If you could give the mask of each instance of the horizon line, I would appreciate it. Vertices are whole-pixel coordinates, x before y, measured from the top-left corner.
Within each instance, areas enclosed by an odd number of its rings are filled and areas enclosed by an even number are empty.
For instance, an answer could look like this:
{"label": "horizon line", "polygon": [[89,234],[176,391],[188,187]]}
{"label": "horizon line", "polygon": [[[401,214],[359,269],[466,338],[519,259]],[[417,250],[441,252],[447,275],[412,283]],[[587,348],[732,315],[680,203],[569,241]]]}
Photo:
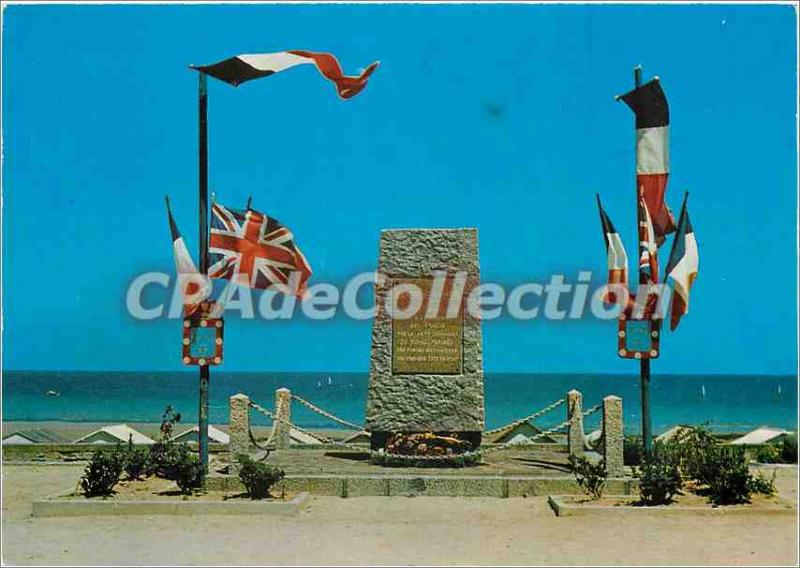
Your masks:
{"label": "horizon line", "polygon": [[[193,366],[191,369],[171,370],[91,369],[0,369],[0,375],[7,372],[20,373],[59,373],[63,372],[76,373],[197,373]],[[501,375],[581,375],[600,376],[605,375],[639,377],[639,373],[596,371],[589,372],[565,371],[484,371],[484,375],[488,374]],[[798,378],[799,373],[741,372],[730,373],[720,372],[665,372],[653,374],[659,376],[705,376],[714,377],[719,376],[732,377],[745,376],[776,377],[793,377]],[[371,371],[332,371],[328,370],[308,371],[274,370],[219,370],[228,373],[241,373],[254,374],[258,373],[291,374],[367,374]]]}

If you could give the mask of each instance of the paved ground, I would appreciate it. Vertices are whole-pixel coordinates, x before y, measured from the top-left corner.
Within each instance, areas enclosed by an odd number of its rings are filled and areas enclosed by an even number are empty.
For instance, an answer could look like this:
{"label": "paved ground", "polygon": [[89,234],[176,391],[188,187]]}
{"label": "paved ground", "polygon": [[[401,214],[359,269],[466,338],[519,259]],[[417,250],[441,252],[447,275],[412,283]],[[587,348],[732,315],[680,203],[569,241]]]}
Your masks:
{"label": "paved ground", "polygon": [[[308,509],[292,519],[210,516],[195,518],[161,516],[116,518],[98,517],[31,519],[31,502],[35,496],[74,488],[82,466],[5,466],[3,471],[3,562],[7,564],[316,564],[549,564],[654,564],[795,565],[797,561],[797,521],[791,517],[655,517],[606,520],[590,518],[555,518],[543,498],[513,499],[473,498],[314,498]],[[796,498],[797,469],[781,470],[778,482],[782,495]]]}

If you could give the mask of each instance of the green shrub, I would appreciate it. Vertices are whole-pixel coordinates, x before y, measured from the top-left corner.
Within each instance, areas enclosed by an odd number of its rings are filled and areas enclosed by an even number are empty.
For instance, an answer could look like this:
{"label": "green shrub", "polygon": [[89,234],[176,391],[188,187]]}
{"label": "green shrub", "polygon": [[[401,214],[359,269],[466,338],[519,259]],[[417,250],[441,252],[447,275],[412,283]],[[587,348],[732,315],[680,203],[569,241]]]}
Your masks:
{"label": "green shrub", "polygon": [[676,457],[683,476],[703,484],[708,484],[710,479],[714,474],[714,468],[709,466],[709,457],[714,455],[719,445],[709,430],[703,427],[696,427],[691,429],[678,432],[674,438],[667,444]]}
{"label": "green shrub", "polygon": [[756,494],[761,494],[769,496],[775,495],[777,492],[774,482],[777,474],[777,470],[773,470],[773,474],[770,479],[766,478],[760,471],[756,476],[751,476],[749,482],[749,488],[751,493]]}
{"label": "green shrub", "polygon": [[251,499],[263,499],[270,496],[270,490],[273,485],[284,478],[285,474],[283,470],[263,463],[254,461],[246,455],[241,454],[236,457],[239,464],[239,471],[238,475]]}
{"label": "green shrub", "polygon": [[643,456],[640,466],[634,468],[634,476],[639,479],[639,490],[642,503],[649,506],[666,504],[671,503],[675,495],[680,494],[682,486],[682,478],[680,468],[680,456],[671,445],[666,444],[656,441],[650,453]]}
{"label": "green shrub", "polygon": [[643,453],[643,448],[641,438],[635,436],[624,437],[623,454],[623,460],[625,465],[633,466],[640,465]]}
{"label": "green shrub", "polygon": [[83,476],[80,481],[80,486],[85,497],[103,496],[107,496],[113,493],[114,486],[118,483],[123,467],[123,459],[117,451],[113,452],[108,452],[96,451],[93,454],[89,463],[86,467]]}
{"label": "green shrub", "polygon": [[[684,477],[692,479],[700,485],[696,493],[707,495],[711,503],[718,505],[749,503],[752,493],[775,494],[774,479],[769,480],[761,475],[753,477],[748,470],[748,461],[745,448],[738,446],[720,445],[707,429],[700,427],[688,431],[680,432],[669,444],[677,459]],[[784,446],[772,446],[764,445],[756,450],[755,458],[765,463],[772,463],[783,460]],[[784,441],[789,447],[786,453],[791,454],[791,441],[788,436]],[[796,453],[796,437],[794,441]]]}
{"label": "green shrub", "polygon": [[148,460],[148,452],[143,449],[134,449],[125,453],[124,460],[124,470],[129,479],[133,480],[140,479],[146,471]]}
{"label": "green shrub", "polygon": [[750,502],[752,477],[749,471],[744,448],[733,446],[718,446],[707,456],[705,472],[708,489],[709,500],[716,505],[726,505]]}
{"label": "green shrub", "polygon": [[179,488],[183,494],[191,494],[193,490],[202,487],[204,478],[204,470],[202,465],[196,456],[190,456],[189,460],[179,465],[174,466],[174,478]]}
{"label": "green shrub", "polygon": [[173,445],[165,442],[157,442],[150,447],[146,463],[145,471],[147,475],[156,475],[160,477],[164,477],[164,473],[167,462],[168,449]]}
{"label": "green shrub", "polygon": [[167,448],[163,456],[163,460],[157,472],[159,476],[176,482],[182,493],[187,494],[191,493],[193,489],[201,487],[203,480],[203,468],[197,456],[193,454],[186,444],[171,444]]}
{"label": "green shrub", "polygon": [[755,461],[766,464],[779,463],[782,461],[782,456],[781,447],[767,444],[759,446],[755,449],[754,456]]}
{"label": "green shrub", "polygon": [[583,491],[593,499],[596,500],[601,499],[606,482],[605,464],[604,460],[594,463],[584,457],[580,457],[570,456],[569,460],[577,482]]}
{"label": "green shrub", "polygon": [[160,440],[151,446],[149,452],[146,462],[145,471],[147,475],[156,475],[163,478],[175,480],[174,464],[180,461],[184,455],[189,450],[176,449],[177,445],[171,441],[175,424],[180,422],[181,418],[180,413],[175,412],[172,406],[167,405],[162,416],[162,422],[160,428]]}
{"label": "green shrub", "polygon": [[690,431],[679,433],[670,444],[678,457],[681,468],[685,476],[708,488],[704,490],[713,504],[724,505],[749,502],[751,481],[752,477],[748,470],[745,449],[741,447],[720,445],[707,428],[698,427]]}
{"label": "green shrub", "polygon": [[148,474],[175,481],[183,493],[188,494],[193,490],[202,486],[204,474],[202,465],[197,457],[186,444],[176,444],[168,442],[158,442],[151,447],[148,457],[146,469]]}
{"label": "green shrub", "polygon": [[797,463],[798,457],[797,434],[792,433],[786,436],[781,444],[781,461],[784,463]]}
{"label": "green shrub", "polygon": [[123,456],[123,467],[125,472],[130,480],[140,479],[146,471],[147,467],[149,452],[144,449],[136,449],[133,444],[131,435],[129,439],[127,448]]}

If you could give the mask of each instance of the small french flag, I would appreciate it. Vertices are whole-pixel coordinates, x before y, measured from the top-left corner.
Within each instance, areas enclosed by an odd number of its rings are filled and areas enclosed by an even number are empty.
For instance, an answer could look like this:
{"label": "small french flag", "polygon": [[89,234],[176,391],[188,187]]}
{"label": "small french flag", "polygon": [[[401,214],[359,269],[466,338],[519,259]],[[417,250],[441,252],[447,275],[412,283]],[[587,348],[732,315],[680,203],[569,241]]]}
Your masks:
{"label": "small french flag", "polygon": [[[619,234],[602,206],[599,195],[596,195],[597,203],[599,211],[602,231],[607,251],[608,285],[620,285],[627,288],[628,282],[628,258]],[[615,292],[610,290],[606,293],[605,300],[608,303],[617,303],[618,299]]]}
{"label": "small french flag", "polygon": [[378,66],[380,62],[373,62],[359,76],[345,76],[337,58],[331,54],[297,50],[260,54],[244,54],[229,58],[214,64],[203,66],[193,66],[193,68],[232,85],[237,86],[247,81],[268,76],[299,65],[313,64],[325,78],[333,82],[341,99],[350,99],[366,88],[368,78]]}
{"label": "small french flag", "polygon": [[201,302],[209,297],[211,290],[210,282],[204,276],[200,274],[190,254],[183,238],[172,215],[169,199],[165,198],[171,235],[173,242],[173,251],[178,281],[184,301],[184,315],[188,317],[198,310]]}
{"label": "small french flag", "polygon": [[672,281],[674,289],[671,308],[670,327],[673,332],[677,327],[682,316],[689,312],[689,297],[690,291],[697,277],[699,268],[699,256],[698,247],[686,204],[687,200],[685,196],[673,245],[667,265],[667,275]]}

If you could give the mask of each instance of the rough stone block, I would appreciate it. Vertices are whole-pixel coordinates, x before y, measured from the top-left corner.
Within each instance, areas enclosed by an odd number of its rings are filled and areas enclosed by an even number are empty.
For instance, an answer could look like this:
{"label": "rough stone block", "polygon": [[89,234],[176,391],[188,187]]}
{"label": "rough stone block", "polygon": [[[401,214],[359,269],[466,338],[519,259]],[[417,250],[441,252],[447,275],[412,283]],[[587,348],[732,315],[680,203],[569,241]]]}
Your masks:
{"label": "rough stone block", "polygon": [[277,449],[285,449],[290,447],[291,439],[290,431],[291,413],[291,391],[286,388],[280,388],[275,391],[275,412],[277,419],[274,425],[275,431],[274,444]]}
{"label": "rough stone block", "polygon": [[240,454],[250,455],[250,439],[249,435],[250,425],[250,400],[248,396],[243,394],[237,394],[229,398],[229,457],[232,470],[235,470],[237,466],[236,456]]}
{"label": "rough stone block", "polygon": [[602,445],[607,477],[620,478],[624,476],[623,446],[624,440],[622,406],[622,398],[615,396],[608,396],[603,399]]}
{"label": "rough stone block", "polygon": [[584,450],[584,431],[582,411],[582,394],[576,390],[572,390],[567,393],[567,407],[568,417],[571,421],[568,433],[568,455],[571,457],[579,457],[583,456]]}
{"label": "rough stone block", "polygon": [[[481,322],[470,315],[466,305],[469,294],[480,282],[477,235],[476,229],[410,229],[382,231],[380,242],[379,277],[376,286],[376,315],[373,325],[371,360],[366,420],[366,428],[373,432],[446,432],[481,432],[484,426],[484,401]],[[460,331],[460,362],[451,356],[427,359],[421,356],[418,367],[422,372],[408,372],[408,364],[399,365],[395,352],[396,327],[400,320],[393,320],[386,306],[392,304],[391,290],[397,281],[405,283],[407,278],[427,281],[423,312],[430,305],[440,305],[442,311],[434,320],[445,319],[451,321],[431,326],[422,318],[417,327],[427,337],[442,332],[441,341],[446,342]],[[460,321],[453,324],[453,318],[444,317],[453,297],[454,311],[460,310]],[[435,284],[437,278],[446,283],[439,287]],[[405,334],[409,327],[400,327]]]}

